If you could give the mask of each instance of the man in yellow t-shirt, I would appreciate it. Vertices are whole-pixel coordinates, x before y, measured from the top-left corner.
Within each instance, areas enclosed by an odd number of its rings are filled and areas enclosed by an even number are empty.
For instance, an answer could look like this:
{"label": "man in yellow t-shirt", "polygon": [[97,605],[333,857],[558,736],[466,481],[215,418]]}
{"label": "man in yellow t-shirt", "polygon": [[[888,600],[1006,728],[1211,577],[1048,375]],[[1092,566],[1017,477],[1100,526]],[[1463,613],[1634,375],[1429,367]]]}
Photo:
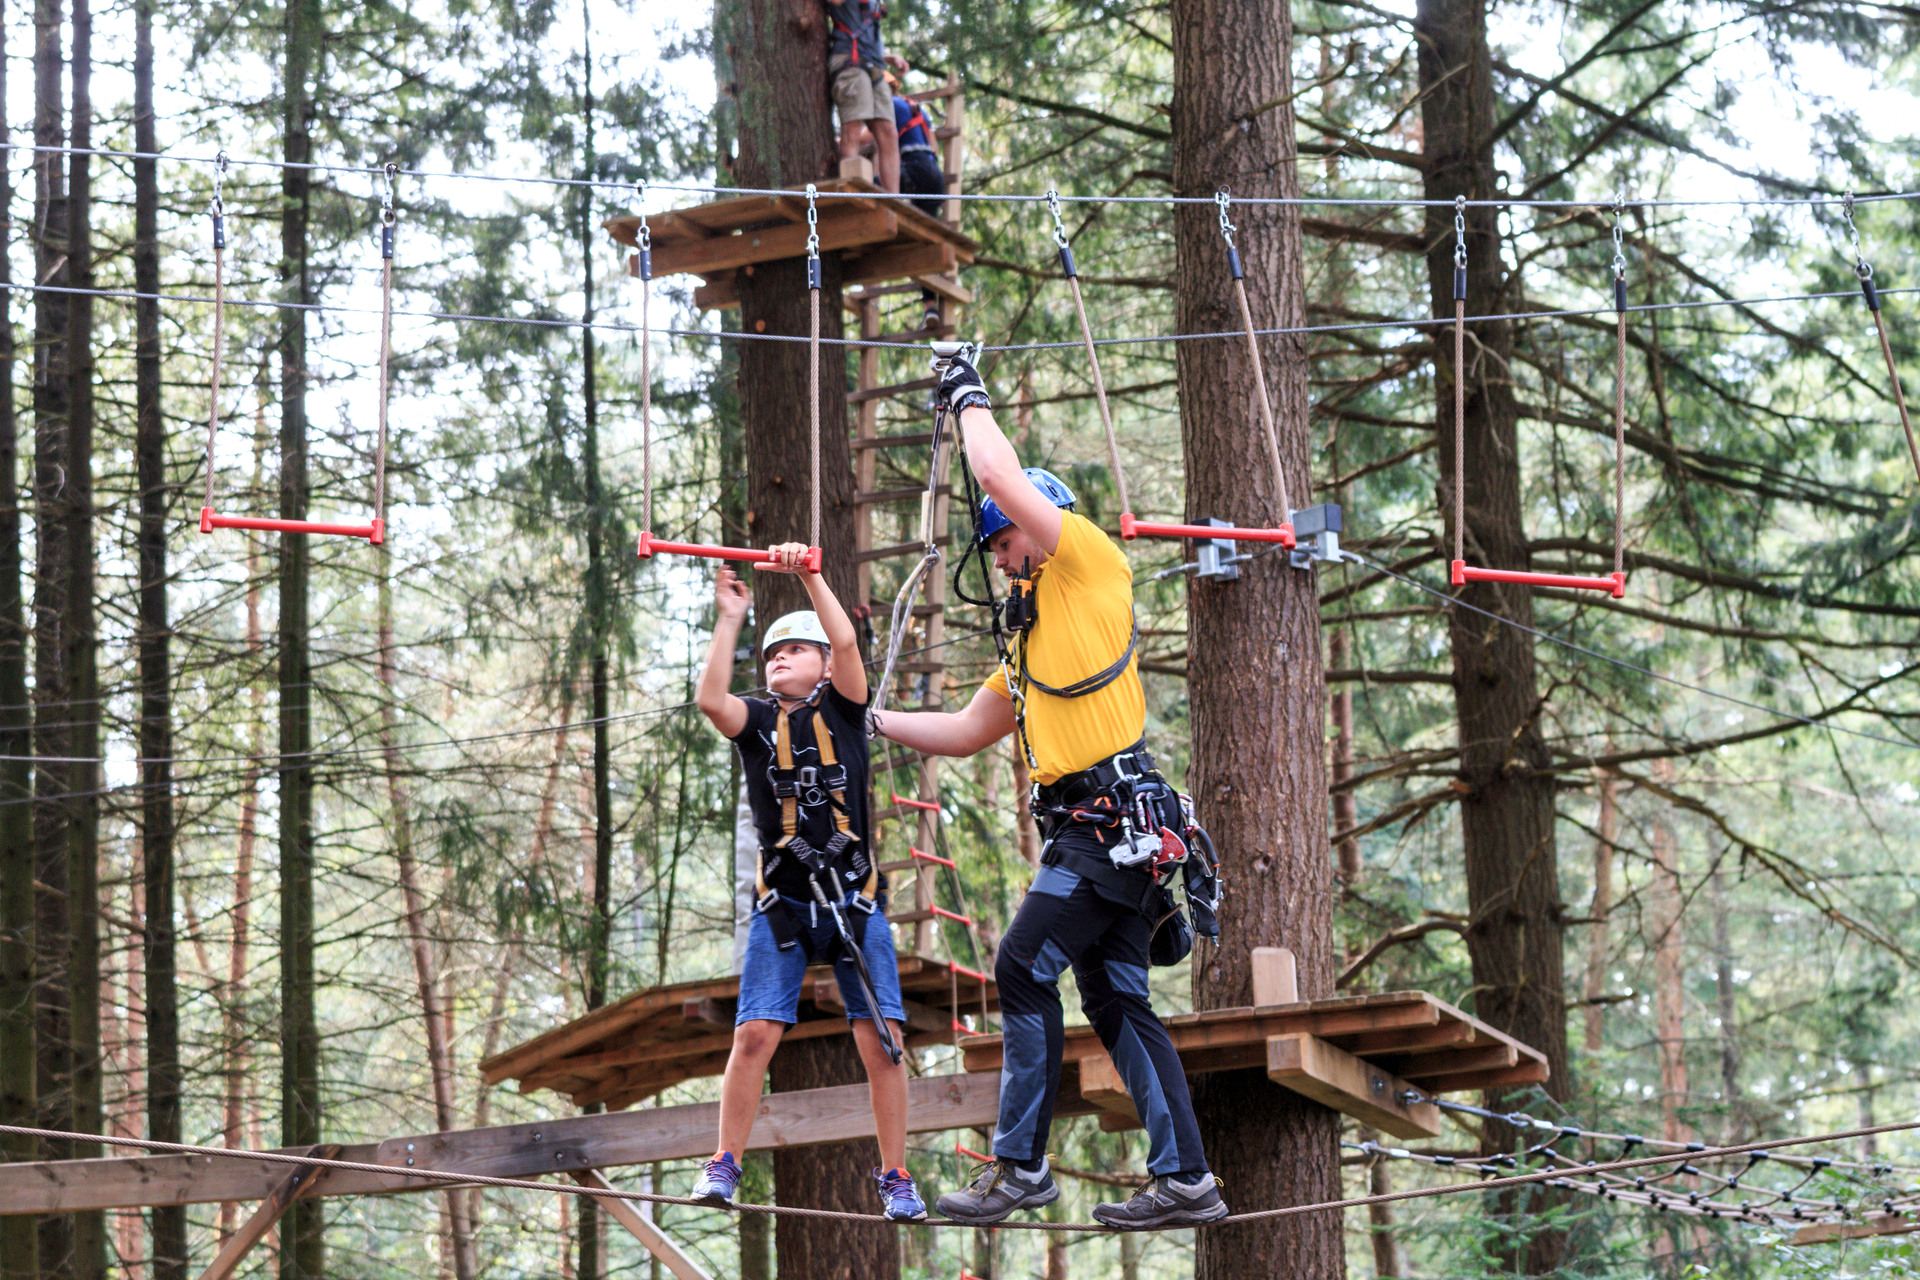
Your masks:
{"label": "man in yellow t-shirt", "polygon": [[981,1167],[969,1188],[941,1197],[937,1211],[956,1220],[987,1224],[1058,1199],[1045,1156],[1064,1041],[1058,978],[1071,965],[1084,1008],[1121,1074],[1149,1137],[1151,1181],[1127,1203],[1098,1205],[1096,1219],[1129,1230],[1215,1221],[1228,1213],[1206,1164],[1183,1068],[1148,999],[1149,950],[1156,921],[1145,914],[1163,900],[1121,813],[1142,792],[1172,797],[1144,748],[1144,699],[1138,676],[1131,572],[1124,555],[1095,524],[1071,510],[1075,496],[1061,480],[1040,468],[1024,469],[994,420],[983,382],[969,362],[954,359],[936,393],[957,414],[968,461],[987,497],[980,507],[978,537],[1011,583],[1031,583],[1032,623],[1015,637],[999,672],[957,713],[889,711],[873,718],[875,733],[920,752],[971,756],[1013,732],[1030,763],[1044,844],[1041,869],[1000,944],[995,967],[1005,1037],[1000,1108],[991,1164]]}

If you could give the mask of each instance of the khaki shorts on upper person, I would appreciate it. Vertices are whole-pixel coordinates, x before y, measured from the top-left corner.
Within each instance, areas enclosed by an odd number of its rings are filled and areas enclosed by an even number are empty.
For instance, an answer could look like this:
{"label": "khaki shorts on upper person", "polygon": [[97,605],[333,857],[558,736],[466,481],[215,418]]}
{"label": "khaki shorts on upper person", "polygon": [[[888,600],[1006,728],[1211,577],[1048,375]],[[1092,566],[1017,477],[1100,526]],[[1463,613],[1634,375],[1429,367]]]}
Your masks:
{"label": "khaki shorts on upper person", "polygon": [[843,126],[853,121],[886,120],[890,128],[894,118],[891,89],[886,85],[883,66],[877,64],[856,63],[842,57],[830,59],[829,68],[833,101]]}

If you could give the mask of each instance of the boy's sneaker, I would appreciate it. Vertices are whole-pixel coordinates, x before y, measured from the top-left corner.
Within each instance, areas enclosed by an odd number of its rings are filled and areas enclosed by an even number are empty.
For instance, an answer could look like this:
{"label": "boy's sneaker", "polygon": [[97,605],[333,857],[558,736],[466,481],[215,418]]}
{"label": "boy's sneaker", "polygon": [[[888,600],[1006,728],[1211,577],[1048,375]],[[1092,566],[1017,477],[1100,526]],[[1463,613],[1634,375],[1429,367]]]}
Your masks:
{"label": "boy's sneaker", "polygon": [[1093,1217],[1104,1225],[1123,1230],[1141,1230],[1214,1222],[1228,1215],[1229,1209],[1220,1195],[1216,1181],[1209,1172],[1192,1181],[1181,1181],[1172,1176],[1153,1177],[1124,1204],[1101,1203],[1093,1211]]}
{"label": "boy's sneaker", "polygon": [[941,1196],[935,1206],[941,1215],[963,1223],[988,1224],[1000,1221],[1019,1209],[1044,1207],[1058,1199],[1059,1189],[1052,1179],[1047,1161],[1043,1158],[1039,1171],[1027,1172],[1012,1160],[998,1159],[976,1167],[970,1184],[966,1189]]}
{"label": "boy's sneaker", "polygon": [[927,1217],[927,1207],[919,1195],[913,1177],[903,1167],[885,1171],[873,1169],[873,1176],[878,1184],[886,1218],[895,1221],[924,1221]]}
{"label": "boy's sneaker", "polygon": [[731,1208],[735,1192],[742,1176],[742,1171],[730,1152],[722,1151],[707,1162],[691,1193],[691,1197],[698,1202],[716,1207]]}

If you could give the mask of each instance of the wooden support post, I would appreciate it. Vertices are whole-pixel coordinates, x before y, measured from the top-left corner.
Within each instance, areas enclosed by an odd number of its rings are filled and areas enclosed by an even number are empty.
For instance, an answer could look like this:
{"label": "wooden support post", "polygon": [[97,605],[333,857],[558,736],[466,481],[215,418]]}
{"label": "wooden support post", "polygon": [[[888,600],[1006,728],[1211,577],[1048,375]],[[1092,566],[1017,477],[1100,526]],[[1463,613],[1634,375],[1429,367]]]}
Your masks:
{"label": "wooden support post", "polygon": [[1431,1102],[1404,1103],[1400,1097],[1410,1089],[1406,1082],[1312,1035],[1302,1033],[1268,1038],[1268,1077],[1288,1088],[1393,1136],[1411,1139],[1437,1137],[1443,1128],[1440,1110]]}
{"label": "wooden support post", "polygon": [[1920,1232],[1920,1220],[1912,1216],[1894,1215],[1873,1217],[1865,1221],[1811,1224],[1800,1228],[1786,1240],[1787,1244],[1796,1246]]}
{"label": "wooden support post", "polygon": [[[642,1214],[634,1201],[609,1197],[597,1197],[597,1204],[639,1240],[652,1256],[656,1259],[679,1280],[711,1280],[709,1274],[656,1225]],[[582,1186],[612,1190],[612,1184],[596,1170],[580,1170],[572,1173],[573,1179]]]}
{"label": "wooden support post", "polygon": [[1295,954],[1286,948],[1272,947],[1257,947],[1252,949],[1252,980],[1255,1006],[1287,1005],[1299,1002]]}
{"label": "wooden support post", "polygon": [[[228,1239],[199,1280],[227,1280],[236,1270],[244,1258],[296,1201],[306,1196],[326,1171],[318,1166],[299,1166],[261,1201],[253,1213]],[[323,1159],[336,1159],[343,1149],[338,1145],[329,1144],[312,1147],[306,1154]]]}

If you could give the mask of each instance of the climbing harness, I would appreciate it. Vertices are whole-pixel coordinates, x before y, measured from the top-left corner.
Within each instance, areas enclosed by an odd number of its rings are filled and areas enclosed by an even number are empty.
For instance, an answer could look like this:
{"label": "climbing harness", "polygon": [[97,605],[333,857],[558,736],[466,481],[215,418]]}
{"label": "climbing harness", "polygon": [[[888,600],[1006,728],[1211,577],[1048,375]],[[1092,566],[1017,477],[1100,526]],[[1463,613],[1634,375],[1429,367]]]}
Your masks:
{"label": "climbing harness", "polygon": [[1627,337],[1625,267],[1622,224],[1624,197],[1617,197],[1613,205],[1614,256],[1611,264],[1616,330],[1614,425],[1615,449],[1614,570],[1605,577],[1497,569],[1466,565],[1465,554],[1465,310],[1467,294],[1466,196],[1456,196],[1454,223],[1454,353],[1452,374],[1454,395],[1453,546],[1450,581],[1457,586],[1472,582],[1494,582],[1604,591],[1617,599],[1625,596],[1624,547],[1624,428]]}
{"label": "climbing harness", "polygon": [[[782,835],[770,853],[762,849],[756,869],[756,913],[765,916],[781,951],[800,945],[803,936],[795,913],[799,907],[768,886],[766,876],[789,856],[805,870],[813,898],[809,912],[827,911],[835,924],[839,953],[852,959],[883,1047],[896,1064],[902,1055],[882,1012],[864,956],[848,921],[844,894],[855,885],[852,909],[871,915],[878,907],[879,870],[853,829],[846,797],[848,770],[838,760],[831,733],[818,728],[818,702],[827,682],[823,679],[800,708],[810,711],[802,726],[821,763],[817,766],[797,766],[793,714],[783,705],[778,710],[775,734],[775,761],[766,771],[779,805]],[[803,812],[826,806],[834,829],[824,848],[811,844],[800,829]],[[820,882],[822,874],[833,879],[836,893],[828,895]],[[834,963],[836,954],[808,958],[819,963]]]}
{"label": "climbing harness", "polygon": [[1878,291],[1873,281],[1873,268],[1863,255],[1859,230],[1853,221],[1854,195],[1850,190],[1844,197],[1843,216],[1852,238],[1855,274],[1875,323],[1881,349],[1887,368],[1895,402],[1903,428],[1907,445],[1916,476],[1920,479],[1920,452],[1892,350]]}
{"label": "climbing harness", "polygon": [[382,171],[385,183],[381,210],[382,298],[380,321],[378,424],[373,485],[373,516],[369,522],[356,524],[273,518],[224,516],[215,512],[215,454],[220,422],[220,393],[224,346],[224,263],[226,238],[222,187],[229,163],[224,150],[216,157],[214,193],[210,205],[214,258],[214,331],[210,383],[210,401],[205,468],[205,501],[199,515],[199,530],[205,534],[223,528],[334,535],[364,538],[374,545],[384,544],[385,471],[388,435],[389,370],[391,343],[393,257],[397,216],[393,204],[398,166],[389,162]]}
{"label": "climbing harness", "polygon": [[[1088,873],[1117,897],[1129,899],[1141,914],[1154,922],[1150,959],[1156,966],[1176,963],[1190,952],[1195,932],[1218,944],[1217,914],[1221,898],[1219,864],[1210,838],[1198,821],[1191,797],[1176,791],[1159,772],[1143,740],[1124,751],[1049,784],[1034,786],[1028,807],[1044,833],[1043,864],[1053,863],[1057,837],[1072,824],[1092,826],[1107,856],[1107,868],[1094,863]],[[1183,890],[1193,917],[1191,925],[1172,897],[1171,882],[1176,870],[1184,874]]]}
{"label": "climbing harness", "polygon": [[[640,341],[642,348],[643,520],[637,548],[638,558],[645,560],[661,553],[752,563],[772,563],[776,557],[768,550],[672,541],[656,538],[652,532],[652,477],[650,431],[650,333],[648,301],[651,276],[650,232],[644,210],[640,212],[636,266],[642,292]],[[812,318],[809,358],[811,498],[809,546],[798,564],[809,573],[820,573],[822,561],[820,542],[820,415],[819,406],[821,266],[817,228],[816,184],[807,184],[807,268]],[[645,200],[646,182],[636,182],[636,199]]]}

